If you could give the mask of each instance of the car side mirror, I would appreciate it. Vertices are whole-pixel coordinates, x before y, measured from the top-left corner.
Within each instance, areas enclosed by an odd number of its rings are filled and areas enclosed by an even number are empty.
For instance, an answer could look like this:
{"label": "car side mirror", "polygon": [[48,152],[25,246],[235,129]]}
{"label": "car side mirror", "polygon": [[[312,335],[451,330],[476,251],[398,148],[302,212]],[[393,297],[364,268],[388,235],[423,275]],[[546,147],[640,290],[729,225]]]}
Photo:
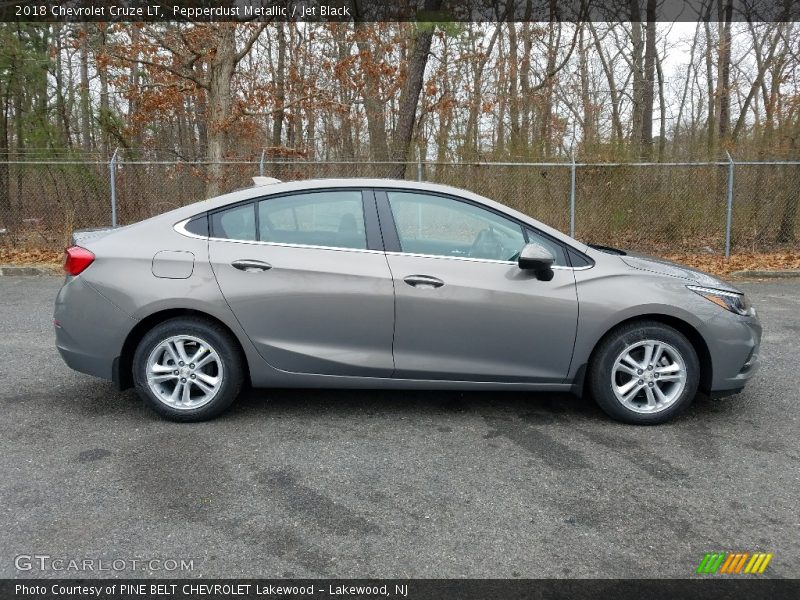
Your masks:
{"label": "car side mirror", "polygon": [[546,281],[552,280],[553,272],[551,268],[555,258],[549,250],[540,244],[532,243],[527,243],[519,253],[518,262],[519,269],[534,271],[538,279]]}

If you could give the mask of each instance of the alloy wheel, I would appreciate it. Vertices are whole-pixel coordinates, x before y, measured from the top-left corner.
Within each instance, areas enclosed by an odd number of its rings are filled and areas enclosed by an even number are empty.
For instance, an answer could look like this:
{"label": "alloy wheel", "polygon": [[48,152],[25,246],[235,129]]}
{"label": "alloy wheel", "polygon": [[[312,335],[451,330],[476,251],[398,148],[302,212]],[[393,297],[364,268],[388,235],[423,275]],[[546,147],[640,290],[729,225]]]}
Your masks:
{"label": "alloy wheel", "polygon": [[190,410],[199,408],[211,402],[218,393],[222,385],[224,374],[223,364],[217,351],[209,344],[198,337],[186,335],[177,335],[163,340],[150,352],[146,365],[147,382],[150,389],[157,398],[166,405],[179,410]]}
{"label": "alloy wheel", "polygon": [[612,371],[611,385],[617,400],[627,408],[639,413],[658,413],[672,405],[680,396],[686,386],[687,372],[685,361],[676,348],[662,341],[648,339],[631,344],[620,353],[613,364]]}

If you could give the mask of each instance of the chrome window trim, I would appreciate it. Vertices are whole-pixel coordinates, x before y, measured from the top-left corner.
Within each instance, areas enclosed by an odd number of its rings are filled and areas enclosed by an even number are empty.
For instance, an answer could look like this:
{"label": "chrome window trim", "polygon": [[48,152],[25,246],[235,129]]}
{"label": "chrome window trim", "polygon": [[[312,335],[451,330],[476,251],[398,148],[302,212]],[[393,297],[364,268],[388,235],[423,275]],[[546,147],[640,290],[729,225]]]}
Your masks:
{"label": "chrome window trim", "polygon": [[224,238],[208,237],[208,242],[228,242],[251,245],[256,245],[302,249],[328,250],[337,251],[378,254],[383,254],[383,250],[376,250],[365,248],[359,248],[337,247],[300,244],[261,241],[253,240],[239,240]]}
{"label": "chrome window trim", "polygon": [[[418,258],[428,258],[474,262],[511,265],[518,265],[517,261],[510,261],[478,258],[457,256],[439,255],[391,251],[387,251],[386,256],[408,256]],[[590,265],[576,268],[574,267],[559,265],[555,265],[550,268],[553,270],[570,270],[574,271],[581,270],[585,270],[593,267],[595,265]]]}
{"label": "chrome window trim", "polygon": [[[210,242],[229,242],[243,244],[305,249],[327,250],[376,254],[384,254],[388,256],[407,256],[419,258],[428,258],[497,264],[516,265],[517,261],[508,261],[467,257],[388,251],[365,249],[284,243],[249,240],[240,240],[202,236],[186,231],[185,225],[196,216],[192,216],[177,223],[172,228],[178,233],[190,238],[206,240]],[[573,267],[561,265],[555,265],[550,268],[553,270],[562,270],[581,271],[593,268],[595,264],[579,267]]]}
{"label": "chrome window trim", "polygon": [[408,256],[418,258],[430,258],[452,260],[458,260],[470,262],[494,263],[499,264],[516,265],[517,261],[512,261],[478,258],[462,256],[440,255],[407,252],[387,251],[386,256]]}

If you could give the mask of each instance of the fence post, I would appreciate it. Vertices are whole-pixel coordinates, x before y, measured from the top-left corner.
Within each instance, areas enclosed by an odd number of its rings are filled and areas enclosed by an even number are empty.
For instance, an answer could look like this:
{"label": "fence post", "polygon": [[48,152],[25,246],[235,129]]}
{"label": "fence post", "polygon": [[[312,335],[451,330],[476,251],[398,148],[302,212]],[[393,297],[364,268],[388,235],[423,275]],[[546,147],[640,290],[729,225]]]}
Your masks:
{"label": "fence post", "polygon": [[118,152],[119,148],[116,148],[112,156],[109,164],[110,176],[111,207],[112,224],[112,228],[117,228],[117,208],[116,185],[116,169]]}
{"label": "fence post", "polygon": [[264,176],[265,164],[265,149],[262,149],[262,151],[259,164],[259,175],[263,177]]}
{"label": "fence post", "polygon": [[572,159],[570,171],[571,171],[570,196],[570,236],[574,238],[575,236],[575,214],[576,192],[576,165],[574,151],[572,154]]}
{"label": "fence post", "polygon": [[421,158],[421,154],[418,158],[417,169],[417,181],[420,182],[423,180],[423,167]]}
{"label": "fence post", "polygon": [[732,219],[733,197],[734,173],[734,162],[729,152],[726,149],[726,153],[728,160],[727,200],[726,224],[725,235],[725,258],[729,260],[731,252],[731,241]]}

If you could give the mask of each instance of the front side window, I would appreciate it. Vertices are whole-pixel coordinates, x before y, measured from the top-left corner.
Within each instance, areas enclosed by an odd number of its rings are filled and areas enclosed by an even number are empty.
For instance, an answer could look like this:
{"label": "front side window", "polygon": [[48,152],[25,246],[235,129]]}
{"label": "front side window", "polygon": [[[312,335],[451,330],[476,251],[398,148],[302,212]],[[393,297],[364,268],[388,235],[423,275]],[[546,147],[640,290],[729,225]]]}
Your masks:
{"label": "front side window", "polygon": [[402,251],[409,253],[456,257],[464,257],[508,261],[515,260],[525,241],[521,227],[516,223],[495,213],[472,204],[420,192],[387,192],[396,225]]}
{"label": "front side window", "polygon": [[299,194],[263,200],[258,203],[259,240],[267,242],[321,246],[339,248],[366,249],[367,245],[362,197],[361,192],[357,190],[345,190],[341,191],[323,191]]}

